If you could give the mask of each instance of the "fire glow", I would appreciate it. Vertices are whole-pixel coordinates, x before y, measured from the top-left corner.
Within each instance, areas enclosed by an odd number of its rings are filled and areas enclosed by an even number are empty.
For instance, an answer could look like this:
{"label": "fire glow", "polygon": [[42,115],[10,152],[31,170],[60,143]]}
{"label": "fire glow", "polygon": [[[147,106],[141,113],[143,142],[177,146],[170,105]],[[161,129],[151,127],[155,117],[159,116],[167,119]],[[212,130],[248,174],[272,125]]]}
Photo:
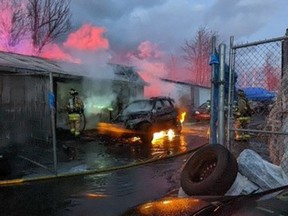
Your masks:
{"label": "fire glow", "polygon": [[153,134],[153,138],[152,142],[153,144],[153,141],[157,140],[162,139],[165,137],[168,137],[168,141],[169,139],[170,141],[174,139],[173,138],[176,136],[174,130],[170,129],[167,131],[163,131],[157,132]]}
{"label": "fire glow", "polygon": [[98,124],[97,129],[99,134],[107,134],[111,135],[120,136],[124,134],[129,134],[133,133],[133,131],[123,128],[117,125],[115,125],[108,123],[101,122],[99,123]]}
{"label": "fire glow", "polygon": [[[157,132],[153,134],[153,139],[152,143],[157,140],[162,139],[166,137],[168,137],[168,140],[173,140],[173,139],[176,135],[173,129],[168,129],[170,130]],[[181,125],[184,121],[186,116],[186,112],[182,112],[179,118],[181,123]]]}
{"label": "fire glow", "polygon": [[180,119],[181,125],[184,121],[186,116],[186,112],[182,112],[180,116]]}

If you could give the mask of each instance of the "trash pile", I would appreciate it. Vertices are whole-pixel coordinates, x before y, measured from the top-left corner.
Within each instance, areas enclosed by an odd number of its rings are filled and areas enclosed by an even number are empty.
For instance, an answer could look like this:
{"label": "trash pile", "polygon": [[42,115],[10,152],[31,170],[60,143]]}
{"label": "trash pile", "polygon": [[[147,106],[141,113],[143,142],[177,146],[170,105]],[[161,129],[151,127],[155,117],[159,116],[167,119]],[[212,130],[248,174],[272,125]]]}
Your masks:
{"label": "trash pile", "polygon": [[[250,149],[244,149],[240,154],[237,159],[238,167],[238,171],[237,176],[235,180],[230,188],[225,194],[227,196],[245,195],[265,191],[286,185],[288,185],[288,177],[280,166],[275,165],[265,160],[258,154],[254,151]],[[184,191],[181,186],[178,192],[178,197],[190,197]]]}
{"label": "trash pile", "polygon": [[286,185],[288,185],[288,177],[280,166],[275,165],[261,158],[261,156],[254,151],[249,149],[245,149],[241,153],[237,159],[238,165],[238,173],[234,183],[231,187],[227,192],[226,195],[241,195],[250,194],[255,192],[259,192],[279,187]]}

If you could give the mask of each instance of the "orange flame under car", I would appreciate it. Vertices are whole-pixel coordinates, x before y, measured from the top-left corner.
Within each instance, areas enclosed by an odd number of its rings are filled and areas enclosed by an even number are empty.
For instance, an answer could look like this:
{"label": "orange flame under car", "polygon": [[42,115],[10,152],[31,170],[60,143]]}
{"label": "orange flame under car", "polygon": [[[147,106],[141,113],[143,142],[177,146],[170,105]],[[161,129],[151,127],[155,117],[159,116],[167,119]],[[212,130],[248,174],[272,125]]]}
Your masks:
{"label": "orange flame under car", "polygon": [[180,122],[183,123],[185,119],[186,115],[186,112],[182,112],[180,116]]}
{"label": "orange flame under car", "polygon": [[[165,137],[168,137],[169,140],[171,140],[175,137],[175,133],[173,129],[168,129],[170,130],[157,132],[153,134],[153,141],[161,139]],[[181,124],[184,122],[186,116],[186,112],[182,112],[179,117]]]}
{"label": "orange flame under car", "polygon": [[165,137],[168,137],[169,140],[172,140],[175,136],[175,132],[171,129],[170,129],[166,131],[155,132],[153,135],[153,140],[156,140],[161,139]]}

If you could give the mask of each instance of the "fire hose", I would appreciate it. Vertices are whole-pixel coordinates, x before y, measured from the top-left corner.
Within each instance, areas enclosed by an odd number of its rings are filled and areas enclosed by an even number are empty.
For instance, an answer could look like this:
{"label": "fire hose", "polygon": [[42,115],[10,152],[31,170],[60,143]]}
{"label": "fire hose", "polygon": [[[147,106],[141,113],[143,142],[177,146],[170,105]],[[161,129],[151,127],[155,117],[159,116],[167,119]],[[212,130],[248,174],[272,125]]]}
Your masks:
{"label": "fire hose", "polygon": [[7,186],[16,185],[20,185],[26,183],[36,182],[40,181],[56,179],[62,178],[66,178],[80,176],[90,175],[101,174],[116,171],[127,169],[144,165],[156,162],[163,160],[169,159],[186,155],[196,151],[201,148],[208,144],[203,144],[203,145],[187,151],[174,154],[163,157],[154,158],[143,161],[138,162],[126,165],[108,168],[97,170],[86,170],[81,172],[75,173],[66,173],[51,175],[36,177],[26,178],[14,179],[4,180],[0,180],[0,187]]}
{"label": "fire hose", "polygon": [[83,132],[85,130],[86,126],[86,117],[83,111],[81,114],[81,118],[83,122],[82,129],[81,127],[81,132]]}

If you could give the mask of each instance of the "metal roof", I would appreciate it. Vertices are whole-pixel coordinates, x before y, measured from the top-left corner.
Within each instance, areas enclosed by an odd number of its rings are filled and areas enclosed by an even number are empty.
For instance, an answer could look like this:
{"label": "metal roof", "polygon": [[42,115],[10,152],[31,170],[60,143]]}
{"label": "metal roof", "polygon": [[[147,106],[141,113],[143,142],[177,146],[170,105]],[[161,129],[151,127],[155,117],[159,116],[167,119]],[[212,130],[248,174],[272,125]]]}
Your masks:
{"label": "metal roof", "polygon": [[[28,74],[47,74],[52,72],[54,76],[58,76],[64,78],[80,78],[85,76],[89,77],[88,73],[83,65],[74,63],[68,62],[55,61],[34,56],[30,56],[13,53],[5,52],[0,52],[0,73],[7,73]],[[141,78],[137,72],[133,67],[117,64],[107,64],[111,66],[114,72],[114,80],[128,82],[133,82],[142,85],[146,85],[145,81]]]}
{"label": "metal roof", "polygon": [[46,59],[33,56],[30,56],[13,53],[5,52],[0,52],[0,72],[13,73],[27,73],[32,74],[30,73],[45,74],[50,73],[52,72],[54,76],[57,75],[62,76],[60,77],[66,76],[70,78],[74,76],[74,78],[80,78],[79,74],[69,72],[62,67],[60,65],[58,62]]}
{"label": "metal roof", "polygon": [[127,82],[132,82],[143,85],[148,85],[137,72],[135,68],[131,66],[129,66],[118,64],[109,64],[113,67],[115,76],[115,80]]}

